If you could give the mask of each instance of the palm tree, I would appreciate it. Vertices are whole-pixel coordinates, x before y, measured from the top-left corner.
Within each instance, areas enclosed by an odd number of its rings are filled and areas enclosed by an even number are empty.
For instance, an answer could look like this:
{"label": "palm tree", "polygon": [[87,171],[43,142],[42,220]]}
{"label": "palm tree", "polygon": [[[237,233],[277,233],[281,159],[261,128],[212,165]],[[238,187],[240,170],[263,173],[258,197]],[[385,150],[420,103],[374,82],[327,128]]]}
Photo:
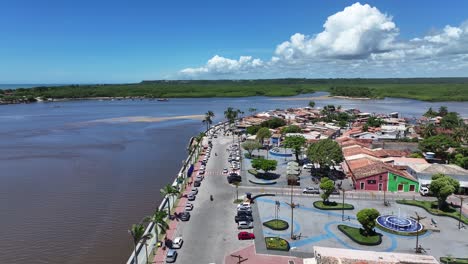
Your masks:
{"label": "palm tree", "polygon": [[168,215],[167,212],[162,210],[156,209],[152,215],[147,217],[144,221],[153,222],[154,224],[156,240],[156,245],[158,242],[158,235],[159,231],[162,233],[169,229],[169,226],[165,220]]}
{"label": "palm tree", "polygon": [[136,248],[138,243],[143,240],[145,241],[151,238],[151,234],[145,234],[145,226],[142,224],[134,224],[128,232],[130,233],[133,239],[134,245],[134,256],[135,264],[138,264],[138,260]]}
{"label": "palm tree", "polygon": [[166,184],[161,190],[160,188],[160,192],[163,197],[168,196],[168,213],[170,217],[171,212],[170,197],[176,194],[179,194],[180,192],[179,190],[174,187],[170,184]]}
{"label": "palm tree", "polygon": [[212,123],[212,118],[215,116],[213,112],[211,111],[207,111],[209,112],[205,113],[205,117],[203,121],[201,122],[207,125],[207,131],[208,131]]}
{"label": "palm tree", "polygon": [[232,117],[234,113],[234,108],[232,107],[228,107],[224,112],[224,116],[227,120],[229,123],[230,125],[231,123]]}

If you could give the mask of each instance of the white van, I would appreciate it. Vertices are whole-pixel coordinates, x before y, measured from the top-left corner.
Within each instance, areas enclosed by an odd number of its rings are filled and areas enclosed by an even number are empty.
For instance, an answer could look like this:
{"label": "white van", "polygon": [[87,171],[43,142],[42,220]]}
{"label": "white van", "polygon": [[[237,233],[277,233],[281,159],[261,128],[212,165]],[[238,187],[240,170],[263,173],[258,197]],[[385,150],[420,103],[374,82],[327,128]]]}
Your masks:
{"label": "white van", "polygon": [[422,196],[425,196],[429,194],[429,188],[425,186],[420,186],[420,190],[419,191]]}

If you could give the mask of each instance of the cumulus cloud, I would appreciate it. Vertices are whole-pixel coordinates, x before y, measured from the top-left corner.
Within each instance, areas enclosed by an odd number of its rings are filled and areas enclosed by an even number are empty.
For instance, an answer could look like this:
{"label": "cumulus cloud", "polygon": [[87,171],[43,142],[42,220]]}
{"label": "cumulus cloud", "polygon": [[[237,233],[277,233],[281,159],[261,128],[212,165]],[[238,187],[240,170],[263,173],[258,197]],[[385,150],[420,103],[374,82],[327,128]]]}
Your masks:
{"label": "cumulus cloud", "polygon": [[242,56],[237,60],[229,59],[216,55],[207,62],[205,66],[200,67],[196,68],[187,68],[182,70],[181,73],[190,76],[196,76],[204,74],[217,74],[221,75],[230,74],[238,74],[250,71],[263,66],[263,62],[259,59],[254,59],[250,56]]}
{"label": "cumulus cloud", "polygon": [[376,8],[365,4],[356,3],[329,17],[323,26],[324,31],[312,37],[297,33],[291,36],[290,40],[278,45],[275,52],[276,56],[289,60],[291,59],[324,57],[346,59],[365,58],[371,54],[385,52],[391,50],[395,38],[398,34],[398,29],[390,16],[382,13]]}
{"label": "cumulus cloud", "polygon": [[[323,26],[323,31],[312,35],[297,33],[293,35],[286,41],[279,44],[270,60],[264,61],[248,56],[242,56],[237,60],[226,58],[216,55],[212,58],[203,67],[183,69],[180,73],[191,78],[201,78],[208,77],[213,78],[256,76],[260,71],[270,77],[294,76],[307,77],[368,77],[391,76],[401,77],[418,76],[434,76],[434,73],[441,74],[441,69],[445,70],[446,76],[460,75],[463,70],[468,72],[466,60],[468,53],[468,22],[455,26],[447,25],[442,29],[422,37],[409,40],[398,40],[399,29],[391,16],[382,12],[378,9],[367,4],[362,4],[358,2],[328,17]],[[459,65],[453,65],[455,61]]]}

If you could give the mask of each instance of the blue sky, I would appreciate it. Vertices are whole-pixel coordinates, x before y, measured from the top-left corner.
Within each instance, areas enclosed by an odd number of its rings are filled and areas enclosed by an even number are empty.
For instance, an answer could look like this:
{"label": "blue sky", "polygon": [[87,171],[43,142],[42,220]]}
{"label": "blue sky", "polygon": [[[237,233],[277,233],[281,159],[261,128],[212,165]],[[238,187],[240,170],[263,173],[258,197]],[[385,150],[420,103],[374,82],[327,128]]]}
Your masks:
{"label": "blue sky", "polygon": [[[319,0],[293,1],[162,1],[53,0],[47,1],[0,0],[0,83],[83,83],[136,82],[146,79],[201,79],[293,77],[404,77],[429,76],[467,76],[468,68],[468,39],[468,1],[422,1],[384,0],[360,2]],[[328,20],[329,26],[323,27]]]}

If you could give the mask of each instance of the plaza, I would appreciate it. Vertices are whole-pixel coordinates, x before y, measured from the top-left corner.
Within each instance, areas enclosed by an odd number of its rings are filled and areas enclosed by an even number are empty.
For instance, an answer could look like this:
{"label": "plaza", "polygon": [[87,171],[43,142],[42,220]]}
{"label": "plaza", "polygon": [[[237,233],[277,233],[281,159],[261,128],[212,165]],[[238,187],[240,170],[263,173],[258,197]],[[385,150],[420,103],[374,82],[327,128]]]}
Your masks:
{"label": "plaza", "polygon": [[[423,209],[417,207],[393,203],[391,206],[385,206],[381,200],[369,200],[347,199],[346,203],[354,204],[355,210],[345,210],[343,216],[341,210],[322,210],[314,208],[313,201],[319,201],[318,197],[293,196],[293,202],[299,206],[294,209],[293,234],[299,238],[295,240],[291,239],[291,211],[289,204],[291,198],[287,196],[271,196],[256,198],[256,205],[258,221],[262,223],[275,218],[275,200],[280,202],[278,218],[287,221],[290,225],[289,229],[282,231],[275,231],[261,225],[257,225],[256,236],[256,251],[271,254],[286,254],[282,252],[266,250],[264,237],[280,237],[287,240],[293,250],[287,254],[303,257],[311,257],[313,253],[313,247],[316,246],[387,252],[414,253],[416,244],[416,236],[404,236],[393,234],[377,229],[377,232],[382,234],[382,244],[375,246],[365,246],[355,243],[338,229],[338,225],[343,224],[355,227],[361,227],[360,223],[356,219],[356,213],[365,208],[375,208],[382,214],[398,215],[408,217],[414,217],[416,213],[426,218],[424,222],[426,226],[433,220],[437,223],[437,228],[440,232],[430,230],[419,236],[419,243],[427,252],[426,254],[432,255],[437,258],[445,256],[464,256],[468,250],[468,231],[464,229],[458,230],[458,221],[452,218],[430,215]],[[335,197],[330,200],[341,201],[341,197]]]}

